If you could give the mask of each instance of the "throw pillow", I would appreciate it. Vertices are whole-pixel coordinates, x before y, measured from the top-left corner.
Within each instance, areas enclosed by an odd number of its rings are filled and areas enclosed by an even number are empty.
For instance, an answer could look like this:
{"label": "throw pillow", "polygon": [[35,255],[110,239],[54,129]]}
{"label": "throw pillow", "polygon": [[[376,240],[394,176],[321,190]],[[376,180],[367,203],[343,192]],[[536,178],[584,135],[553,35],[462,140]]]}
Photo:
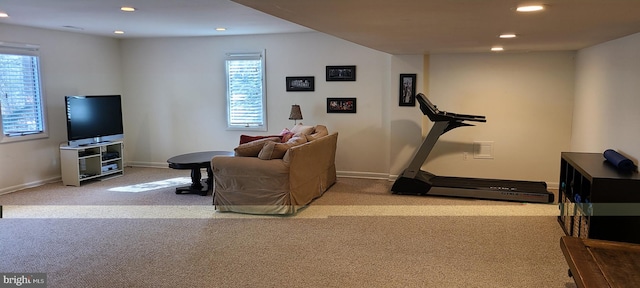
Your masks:
{"label": "throw pillow", "polygon": [[288,132],[286,133],[281,136],[282,138],[281,142],[284,143],[288,142],[288,140],[290,140],[294,135],[294,133],[292,132]]}
{"label": "throw pillow", "polygon": [[287,128],[285,127],[281,132],[280,134],[281,136],[287,134],[287,133],[291,133],[291,131]]}
{"label": "throw pillow", "polygon": [[258,155],[258,158],[263,160],[280,159],[284,156],[289,147],[288,143],[284,143],[268,142],[269,143],[265,143],[263,147],[260,151]]}
{"label": "throw pillow", "polygon": [[300,135],[307,135],[313,133],[315,128],[313,127],[315,126],[307,126],[300,124],[296,125],[290,130],[295,134]]}
{"label": "throw pillow", "polygon": [[287,142],[290,138],[294,136],[294,133],[289,130],[289,129],[285,127],[280,133],[279,136],[281,138],[281,142],[283,143]]}
{"label": "throw pillow", "polygon": [[237,147],[234,150],[236,156],[247,157],[256,157],[259,153],[263,147],[265,142],[279,142],[281,138],[277,137],[268,137],[270,138],[265,138],[253,141],[247,143],[241,144]]}
{"label": "throw pillow", "polygon": [[291,147],[303,144],[307,142],[307,141],[306,137],[302,136],[295,136],[286,142],[289,144],[291,144]]}
{"label": "throw pillow", "polygon": [[258,155],[258,158],[264,160],[278,159],[282,159],[289,148],[302,144],[307,143],[306,137],[294,137],[285,143],[268,142],[264,144]]}

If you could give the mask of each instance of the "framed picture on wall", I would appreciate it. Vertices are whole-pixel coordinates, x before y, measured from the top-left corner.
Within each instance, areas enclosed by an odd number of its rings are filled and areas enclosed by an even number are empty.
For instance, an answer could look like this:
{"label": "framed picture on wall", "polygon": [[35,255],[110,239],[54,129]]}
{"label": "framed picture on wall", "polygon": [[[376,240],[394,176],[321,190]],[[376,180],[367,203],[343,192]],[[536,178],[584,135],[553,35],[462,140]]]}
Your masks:
{"label": "framed picture on wall", "polygon": [[314,91],[314,77],[312,76],[294,76],[290,77],[286,77],[286,91]]}
{"label": "framed picture on wall", "polygon": [[416,98],[416,74],[400,74],[399,97],[399,106],[415,106],[416,101],[415,96]]}
{"label": "framed picture on wall", "polygon": [[327,98],[327,113],[356,113],[356,98]]}
{"label": "framed picture on wall", "polygon": [[356,81],[356,65],[351,65],[349,66],[326,66],[326,81]]}

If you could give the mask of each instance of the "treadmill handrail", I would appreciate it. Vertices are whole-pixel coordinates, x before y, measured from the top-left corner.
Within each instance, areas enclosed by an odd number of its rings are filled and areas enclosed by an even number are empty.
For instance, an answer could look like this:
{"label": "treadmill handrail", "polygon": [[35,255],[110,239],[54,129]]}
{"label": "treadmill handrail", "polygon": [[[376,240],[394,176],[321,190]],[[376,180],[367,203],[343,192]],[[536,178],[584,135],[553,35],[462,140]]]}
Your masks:
{"label": "treadmill handrail", "polygon": [[440,111],[423,93],[418,93],[416,98],[418,99],[422,113],[427,116],[432,122],[443,121],[456,121],[460,122],[463,121],[486,122],[486,117],[484,116],[476,115],[460,114],[449,112],[444,111]]}

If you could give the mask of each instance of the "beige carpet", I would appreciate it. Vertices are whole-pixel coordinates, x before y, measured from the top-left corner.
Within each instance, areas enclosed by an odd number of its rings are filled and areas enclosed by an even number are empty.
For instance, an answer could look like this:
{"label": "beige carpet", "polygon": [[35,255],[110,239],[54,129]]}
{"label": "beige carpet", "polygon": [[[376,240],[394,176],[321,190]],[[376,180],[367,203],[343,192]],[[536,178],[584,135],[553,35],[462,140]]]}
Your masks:
{"label": "beige carpet", "polygon": [[576,287],[568,276],[566,263],[559,248],[559,238],[563,234],[556,220],[557,206],[548,204],[530,204],[434,197],[390,195],[388,181],[342,178],[326,193],[297,215],[288,217],[258,216],[214,212],[211,196],[176,195],[172,187],[133,193],[109,191],[113,188],[184,177],[189,173],[169,169],[127,168],[123,177],[76,187],[65,187],[59,182],[0,196],[5,218],[0,219],[0,273],[47,273],[48,287]]}

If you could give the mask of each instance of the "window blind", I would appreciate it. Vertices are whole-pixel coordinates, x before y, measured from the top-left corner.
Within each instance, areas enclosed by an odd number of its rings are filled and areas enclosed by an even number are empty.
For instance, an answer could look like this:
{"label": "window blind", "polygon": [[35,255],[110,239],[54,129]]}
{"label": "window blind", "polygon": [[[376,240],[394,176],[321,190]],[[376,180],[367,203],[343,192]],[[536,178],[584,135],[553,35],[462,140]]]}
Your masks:
{"label": "window blind", "polygon": [[2,116],[2,127],[4,136],[12,137],[36,134],[44,132],[44,124],[40,82],[39,58],[36,54],[38,48],[28,47],[7,46],[0,44],[0,113]]}
{"label": "window blind", "polygon": [[265,95],[264,82],[263,59],[261,54],[243,54],[239,55],[229,55],[226,61],[227,79],[227,90],[228,128],[254,128],[258,127],[261,131],[265,126]]}

